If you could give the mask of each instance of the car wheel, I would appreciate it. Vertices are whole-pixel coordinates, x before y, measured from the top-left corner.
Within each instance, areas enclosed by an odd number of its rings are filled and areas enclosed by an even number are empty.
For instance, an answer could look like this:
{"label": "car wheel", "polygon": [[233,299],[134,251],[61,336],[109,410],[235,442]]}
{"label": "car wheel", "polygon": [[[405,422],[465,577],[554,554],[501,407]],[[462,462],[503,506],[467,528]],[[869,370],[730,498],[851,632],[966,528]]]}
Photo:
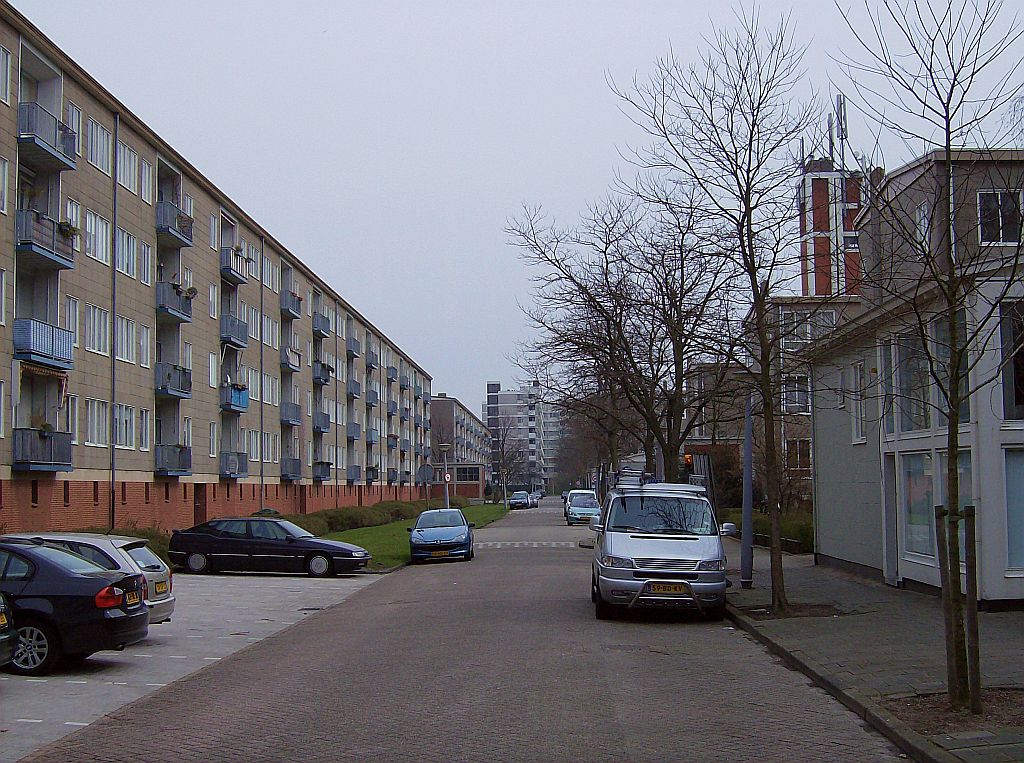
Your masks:
{"label": "car wheel", "polygon": [[204,554],[200,553],[190,553],[186,559],[186,567],[188,571],[194,574],[202,574],[210,571],[210,566],[208,557]]}
{"label": "car wheel", "polygon": [[61,649],[58,636],[52,627],[39,621],[30,620],[19,625],[17,629],[19,638],[10,667],[11,671],[23,675],[36,676],[48,673],[61,658]]}
{"label": "car wheel", "polygon": [[332,563],[330,558],[323,554],[313,554],[306,560],[306,570],[308,575],[312,577],[325,577],[332,574]]}

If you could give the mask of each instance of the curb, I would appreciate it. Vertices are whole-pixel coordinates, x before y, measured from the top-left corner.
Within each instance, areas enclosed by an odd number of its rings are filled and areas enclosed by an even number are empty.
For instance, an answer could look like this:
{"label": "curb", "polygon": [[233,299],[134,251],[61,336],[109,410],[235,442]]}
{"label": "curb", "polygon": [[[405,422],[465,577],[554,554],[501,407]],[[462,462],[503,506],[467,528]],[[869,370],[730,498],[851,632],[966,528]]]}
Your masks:
{"label": "curb", "polygon": [[754,621],[747,617],[732,604],[727,602],[726,607],[727,616],[735,625],[753,637],[791,668],[801,672],[907,754],[918,763],[963,763],[962,759],[951,754],[915,731],[856,688],[844,688],[834,681],[827,671],[813,660],[796,650],[789,649],[784,642],[763,632]]}

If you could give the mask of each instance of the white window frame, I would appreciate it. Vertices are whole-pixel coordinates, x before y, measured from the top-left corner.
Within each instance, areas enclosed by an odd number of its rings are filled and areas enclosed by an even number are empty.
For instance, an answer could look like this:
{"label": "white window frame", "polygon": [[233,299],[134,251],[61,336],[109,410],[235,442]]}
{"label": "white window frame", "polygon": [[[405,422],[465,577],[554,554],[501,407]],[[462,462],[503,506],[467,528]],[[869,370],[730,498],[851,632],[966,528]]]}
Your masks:
{"label": "white window frame", "polygon": [[73,338],[73,345],[76,349],[80,343],[79,328],[79,300],[75,297],[69,295],[65,295],[64,314],[64,328],[72,332]]}
{"label": "white window frame", "polygon": [[185,447],[192,447],[193,432],[192,429],[192,418],[187,416],[183,418],[182,437],[182,445]]}
{"label": "white window frame", "polygon": [[152,360],[152,332],[150,326],[143,324],[138,324],[137,329],[137,334],[139,345],[138,361],[141,368],[150,368]]}
{"label": "white window frame", "polygon": [[112,175],[113,152],[113,135],[106,127],[91,117],[87,118],[88,131],[86,149],[87,162],[95,167],[109,177]]}
{"label": "white window frame", "polygon": [[85,445],[91,447],[108,447],[109,441],[110,410],[108,402],[100,399],[86,398],[85,405],[87,424],[87,429],[85,437]]}
{"label": "white window frame", "polygon": [[2,173],[2,182],[0,182],[0,214],[7,214],[9,182],[9,173],[10,163],[6,158],[0,157],[0,173]]}
{"label": "white window frame", "polygon": [[[794,415],[806,415],[810,413],[811,402],[810,397],[810,386],[808,374],[793,374],[784,377],[782,387],[782,408],[784,413]],[[793,404],[802,390],[794,385],[797,379],[803,379],[805,384],[802,391],[806,400],[806,406]]]}
{"label": "white window frame", "polygon": [[66,106],[66,124],[75,134],[75,144],[74,149],[77,156],[82,156],[82,112],[81,108],[69,100]]}
{"label": "white window frame", "polygon": [[122,315],[116,315],[114,336],[115,342],[115,359],[120,361],[135,364],[137,351],[136,345],[137,339],[137,329],[135,321]]}
{"label": "white window frame", "polygon": [[211,283],[209,287],[209,316],[214,319],[218,318],[219,310],[219,285],[215,283]]}
{"label": "white window frame", "polygon": [[72,250],[76,252],[80,251],[82,246],[81,219],[81,204],[76,200],[71,198],[67,198],[66,203],[66,219],[69,224],[79,230],[71,239]]}
{"label": "white window frame", "polygon": [[117,231],[115,250],[115,268],[118,272],[135,279],[137,275],[138,251],[138,241],[134,234],[118,226]]}
{"label": "white window frame", "polygon": [[10,105],[11,89],[11,64],[12,58],[11,53],[5,46],[0,46],[0,100],[5,104]]}
{"label": "white window frame", "polygon": [[[1024,219],[1024,209],[1022,192],[1009,189],[985,189],[978,191],[977,196],[978,230],[978,240],[980,245],[987,246],[1016,246],[1020,245],[1021,241],[1012,241],[1003,239],[1003,231],[1002,218],[1000,218],[1000,240],[987,240],[983,239],[982,228],[982,208],[981,199],[982,195],[997,194],[1000,196],[1013,194],[1017,194],[1018,200],[1018,214]],[[1021,232],[1022,239],[1024,239],[1024,220],[1022,219]]]}
{"label": "white window frame", "polygon": [[210,214],[209,219],[209,226],[210,248],[216,252],[218,249],[218,240],[217,217],[215,214]]}
{"label": "white window frame", "polygon": [[125,404],[117,403],[114,406],[114,445],[117,450],[135,450],[136,408]]}
{"label": "white window frame", "polygon": [[[106,356],[110,354],[110,312],[104,308],[87,303],[86,306],[85,347],[87,351]],[[102,318],[102,325],[99,323]]]}
{"label": "white window frame", "polygon": [[71,434],[71,440],[72,444],[79,444],[78,427],[78,396],[68,394],[65,399],[65,402],[60,419],[63,428],[61,431]]}
{"label": "white window frame", "polygon": [[145,241],[138,240],[138,278],[141,283],[148,286],[152,286],[153,262],[153,252],[152,245]]}
{"label": "white window frame", "polygon": [[117,167],[117,183],[133,194],[138,194],[139,180],[139,156],[131,147],[118,140],[117,145],[118,156]]}
{"label": "white window frame", "polygon": [[138,425],[137,429],[138,447],[139,451],[149,451],[151,446],[151,439],[150,434],[152,417],[150,409],[140,408],[138,411]]}
{"label": "white window frame", "polygon": [[212,458],[216,458],[218,454],[219,448],[217,440],[217,421],[211,421],[209,425],[209,440],[208,455]]}
{"label": "white window frame", "polygon": [[154,167],[144,157],[140,161],[140,197],[144,203],[152,205],[153,197]]}
{"label": "white window frame", "polygon": [[209,356],[209,377],[208,381],[210,388],[217,388],[219,379],[218,361],[218,357],[216,353],[210,351]]}
{"label": "white window frame", "polygon": [[851,365],[852,386],[850,392],[851,403],[850,407],[851,413],[851,440],[853,444],[862,444],[866,442],[866,418],[865,391],[864,387],[866,382],[865,365],[863,361],[859,361]]}
{"label": "white window frame", "polygon": [[109,266],[110,262],[110,221],[86,207],[85,219],[86,223],[85,230],[85,255],[95,260]]}

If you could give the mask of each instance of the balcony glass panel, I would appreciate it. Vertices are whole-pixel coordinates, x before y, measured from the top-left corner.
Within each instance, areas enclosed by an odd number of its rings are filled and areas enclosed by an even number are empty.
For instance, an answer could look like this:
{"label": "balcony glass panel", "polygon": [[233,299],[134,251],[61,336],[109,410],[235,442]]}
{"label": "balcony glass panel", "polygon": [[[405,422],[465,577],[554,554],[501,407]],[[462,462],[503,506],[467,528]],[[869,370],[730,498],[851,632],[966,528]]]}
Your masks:
{"label": "balcony glass panel", "polygon": [[19,103],[18,114],[19,161],[38,170],[72,170],[76,168],[75,153],[75,132],[40,104],[33,102]]}

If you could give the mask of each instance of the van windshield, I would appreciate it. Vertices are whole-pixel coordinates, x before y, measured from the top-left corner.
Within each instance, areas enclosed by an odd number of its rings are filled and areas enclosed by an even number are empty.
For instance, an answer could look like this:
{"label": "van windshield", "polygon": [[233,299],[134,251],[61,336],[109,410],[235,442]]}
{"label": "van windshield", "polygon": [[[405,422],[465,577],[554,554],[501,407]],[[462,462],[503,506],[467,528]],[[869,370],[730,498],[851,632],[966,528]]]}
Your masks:
{"label": "van windshield", "polygon": [[718,531],[710,504],[702,499],[666,496],[626,496],[614,499],[610,509],[607,529],[614,531],[699,535],[704,536],[717,535]]}

